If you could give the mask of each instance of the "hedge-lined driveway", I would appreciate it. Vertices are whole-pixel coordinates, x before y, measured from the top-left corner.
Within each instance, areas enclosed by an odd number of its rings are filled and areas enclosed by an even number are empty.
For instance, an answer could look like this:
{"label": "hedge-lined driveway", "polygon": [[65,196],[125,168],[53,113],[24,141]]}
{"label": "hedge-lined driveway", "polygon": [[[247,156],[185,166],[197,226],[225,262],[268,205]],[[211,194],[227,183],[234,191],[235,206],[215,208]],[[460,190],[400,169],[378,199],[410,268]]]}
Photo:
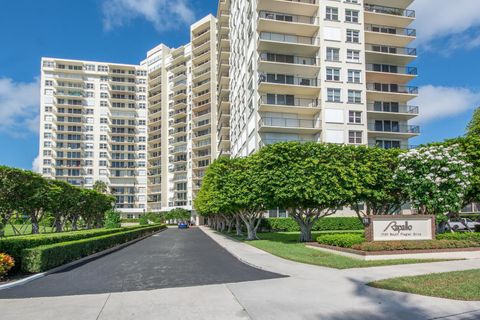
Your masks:
{"label": "hedge-lined driveway", "polygon": [[281,277],[280,275],[260,270],[249,266],[239,261],[198,229],[193,228],[188,230],[169,229],[125,248],[102,257],[14,288],[0,291],[0,299],[59,296],[147,290],[165,288],[227,283],[268,279]]}

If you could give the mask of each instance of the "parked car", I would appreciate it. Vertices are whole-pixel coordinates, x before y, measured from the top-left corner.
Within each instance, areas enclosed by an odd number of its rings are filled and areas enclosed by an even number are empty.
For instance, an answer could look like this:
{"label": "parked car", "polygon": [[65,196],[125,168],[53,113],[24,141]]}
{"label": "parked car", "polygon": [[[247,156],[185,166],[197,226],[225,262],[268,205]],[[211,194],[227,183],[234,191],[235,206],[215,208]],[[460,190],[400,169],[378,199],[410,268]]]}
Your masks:
{"label": "parked car", "polygon": [[480,222],[474,221],[468,218],[461,218],[459,219],[453,220],[449,220],[449,224],[450,225],[447,224],[446,229],[450,231],[450,229],[449,225],[451,226],[451,228],[455,231],[463,230],[467,230],[466,224],[471,230],[475,230],[476,226],[480,226]]}
{"label": "parked car", "polygon": [[179,222],[178,224],[178,228],[181,229],[185,229],[189,228],[189,227],[188,223],[184,222]]}

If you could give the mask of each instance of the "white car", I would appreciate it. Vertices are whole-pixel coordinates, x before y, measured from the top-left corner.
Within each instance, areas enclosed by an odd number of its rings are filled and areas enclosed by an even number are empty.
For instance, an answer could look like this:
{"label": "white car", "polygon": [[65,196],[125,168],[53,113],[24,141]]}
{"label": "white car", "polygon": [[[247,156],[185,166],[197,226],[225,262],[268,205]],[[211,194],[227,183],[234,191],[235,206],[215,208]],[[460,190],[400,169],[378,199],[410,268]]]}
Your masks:
{"label": "white car", "polygon": [[475,226],[480,225],[480,222],[477,222],[472,220],[468,218],[461,218],[457,220],[449,220],[449,228],[448,223],[446,229],[450,231],[450,227],[455,231],[460,230],[467,230],[467,226],[466,228],[465,223],[471,230],[475,230]]}

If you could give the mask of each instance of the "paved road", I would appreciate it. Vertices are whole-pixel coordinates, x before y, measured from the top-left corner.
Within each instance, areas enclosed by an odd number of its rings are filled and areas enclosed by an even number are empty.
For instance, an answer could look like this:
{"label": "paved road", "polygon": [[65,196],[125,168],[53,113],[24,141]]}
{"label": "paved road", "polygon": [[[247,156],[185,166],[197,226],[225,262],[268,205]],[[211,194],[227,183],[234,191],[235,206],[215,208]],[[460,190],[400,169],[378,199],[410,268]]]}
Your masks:
{"label": "paved road", "polygon": [[214,284],[230,283],[278,278],[283,277],[277,274],[257,269],[242,263],[198,229],[193,228],[187,230],[169,229],[118,251],[75,267],[45,277],[15,288],[0,291],[0,299],[64,296],[135,291]]}

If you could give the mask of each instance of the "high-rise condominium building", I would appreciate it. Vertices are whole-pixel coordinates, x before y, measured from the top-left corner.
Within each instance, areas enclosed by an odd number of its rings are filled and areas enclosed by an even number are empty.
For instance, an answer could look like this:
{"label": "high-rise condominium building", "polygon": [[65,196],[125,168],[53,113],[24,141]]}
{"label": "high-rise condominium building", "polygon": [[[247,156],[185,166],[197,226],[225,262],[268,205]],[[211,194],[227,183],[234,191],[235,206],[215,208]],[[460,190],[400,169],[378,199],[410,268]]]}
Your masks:
{"label": "high-rise condominium building", "polygon": [[413,0],[219,0],[217,18],[209,15],[190,27],[190,43],[175,49],[162,44],[150,50],[139,67],[106,63],[43,59],[42,78],[42,124],[41,151],[44,174],[49,177],[63,179],[89,187],[97,180],[106,181],[117,196],[118,207],[128,215],[135,215],[147,211],[163,211],[178,207],[191,209],[207,166],[218,156],[247,156],[265,145],[281,141],[307,141],[376,146],[387,148],[408,148],[409,139],[419,134],[419,127],[410,125],[409,121],[418,115],[418,108],[409,104],[417,94],[417,88],[408,85],[417,75],[417,69],[409,65],[416,59],[416,50],[409,47],[416,34],[410,27],[415,18],[415,12],[408,9]]}
{"label": "high-rise condominium building", "polygon": [[257,150],[264,145],[282,141],[313,141],[333,143],[407,148],[409,139],[419,134],[419,128],[408,124],[418,113],[418,108],[408,104],[417,94],[417,89],[407,84],[417,76],[417,69],[408,66],[416,58],[416,50],[408,47],[415,38],[415,30],[409,28],[415,17],[414,11],[407,9],[412,0],[351,0],[345,1],[323,0],[299,0],[295,1],[275,0],[231,0],[230,36],[231,54],[230,64],[231,152],[233,156],[245,156]]}
{"label": "high-rise condominium building", "polygon": [[67,181],[75,185],[91,188],[96,181],[103,181],[109,185],[111,193],[116,196],[116,207],[126,214],[144,212],[147,208],[147,74],[146,68],[140,66],[49,58],[43,58],[41,73],[41,97],[40,157],[42,174],[47,177]]}

